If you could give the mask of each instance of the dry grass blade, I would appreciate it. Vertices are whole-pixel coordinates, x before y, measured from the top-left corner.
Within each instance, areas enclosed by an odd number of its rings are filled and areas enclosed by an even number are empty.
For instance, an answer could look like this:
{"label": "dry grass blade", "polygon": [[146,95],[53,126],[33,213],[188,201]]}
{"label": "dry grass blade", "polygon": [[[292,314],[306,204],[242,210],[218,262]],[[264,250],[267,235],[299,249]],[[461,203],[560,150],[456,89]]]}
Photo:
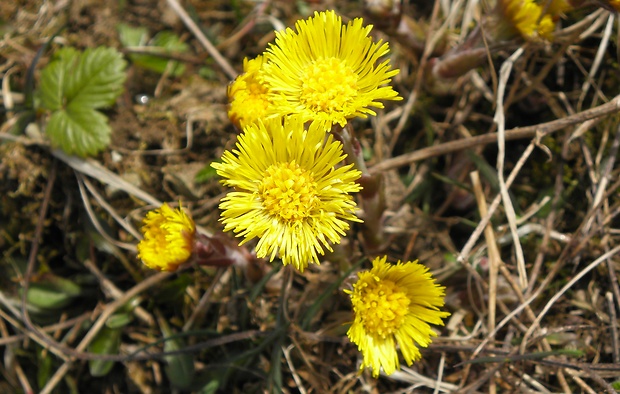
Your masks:
{"label": "dry grass blade", "polygon": [[505,126],[504,103],[504,94],[506,85],[514,63],[523,53],[523,48],[520,48],[501,65],[495,114],[494,119],[498,127],[498,145],[497,168],[500,191],[505,210],[505,212],[513,239],[517,261],[517,266],[520,285],[523,290],[526,287],[528,282],[522,247],[517,232],[515,212],[504,177],[505,153]]}

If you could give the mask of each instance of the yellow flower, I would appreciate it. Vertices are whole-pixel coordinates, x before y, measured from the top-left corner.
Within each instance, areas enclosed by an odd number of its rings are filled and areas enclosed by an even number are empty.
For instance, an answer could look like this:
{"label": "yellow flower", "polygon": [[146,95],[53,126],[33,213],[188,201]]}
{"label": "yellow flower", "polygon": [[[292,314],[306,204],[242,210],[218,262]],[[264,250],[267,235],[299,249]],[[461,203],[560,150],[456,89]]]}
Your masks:
{"label": "yellow flower", "polygon": [[362,27],[363,21],[360,17],[344,26],[340,18],[333,10],[324,12],[315,12],[314,17],[296,22],[296,32],[289,28],[282,32],[276,32],[275,44],[271,44],[267,51],[267,61],[264,65],[262,79],[269,84],[270,96],[273,104],[270,108],[270,113],[278,115],[301,114],[306,122],[311,120],[325,130],[329,130],[334,123],[344,126],[349,118],[377,115],[370,107],[383,108],[383,104],[376,100],[402,100],[389,84],[399,70],[392,70],[388,59],[376,65],[378,59],[389,52],[389,45],[380,41],[375,43],[368,36],[373,26]]}
{"label": "yellow flower", "polygon": [[274,119],[247,126],[239,137],[235,150],[224,152],[221,163],[211,164],[224,179],[221,183],[236,188],[221,201],[222,221],[225,225],[224,231],[233,230],[240,237],[244,237],[240,245],[254,238],[259,238],[255,253],[260,258],[267,257],[272,260],[279,255],[285,265],[292,264],[302,272],[310,261],[319,264],[318,254],[323,255],[325,249],[332,250],[329,242],[338,243],[349,227],[347,220],[360,221],[354,214],[356,205],[349,193],[357,192],[362,188],[354,182],[362,175],[350,165],[335,167],[347,156],[342,153],[342,144],[329,135],[326,140],[324,131],[312,126],[305,132],[302,119],[298,116]]}
{"label": "yellow flower", "polygon": [[180,208],[173,210],[165,202],[160,208],[148,212],[143,222],[142,232],[145,237],[137,244],[138,258],[142,259],[143,263],[150,268],[162,271],[175,271],[179,265],[185,262],[190,258],[194,244],[195,230],[195,222]]}
{"label": "yellow flower", "polygon": [[439,307],[444,305],[445,288],[435,283],[427,267],[415,262],[398,263],[394,265],[386,262],[387,257],[374,259],[372,270],[358,273],[358,279],[351,290],[345,290],[351,297],[355,318],[347,334],[351,341],[357,345],[363,356],[362,368],[371,367],[373,376],[377,378],[381,367],[388,376],[400,367],[396,347],[397,343],[408,365],[421,358],[421,354],[417,346],[427,347],[431,342],[431,337],[436,336],[429,324],[443,325],[442,319],[451,313],[439,311]]}
{"label": "yellow flower", "polygon": [[573,7],[568,0],[550,0],[548,7],[546,4],[547,0],[544,0],[541,4],[541,8],[546,7],[545,12],[546,14],[550,15],[553,19],[557,19],[557,17],[572,9]]}
{"label": "yellow flower", "polygon": [[514,29],[526,40],[534,39],[538,36],[542,37],[546,39],[551,39],[555,25],[551,15],[547,14],[543,15],[541,20],[542,7],[533,0],[500,0],[498,4],[500,11],[509,24]]}
{"label": "yellow flower", "polygon": [[228,90],[229,107],[228,114],[231,121],[240,129],[242,129],[249,124],[256,123],[258,119],[262,119],[266,116],[269,103],[268,94],[269,90],[267,86],[259,80],[260,71],[264,61],[263,55],[259,55],[255,59],[249,60],[245,58],[243,67],[244,73],[240,75],[229,85]]}

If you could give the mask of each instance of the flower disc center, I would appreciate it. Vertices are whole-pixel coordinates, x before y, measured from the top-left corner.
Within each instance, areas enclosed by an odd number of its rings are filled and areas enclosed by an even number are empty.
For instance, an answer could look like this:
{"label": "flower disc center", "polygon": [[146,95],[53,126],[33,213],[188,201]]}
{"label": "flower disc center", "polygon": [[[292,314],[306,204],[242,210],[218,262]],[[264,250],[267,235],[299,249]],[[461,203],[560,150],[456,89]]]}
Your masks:
{"label": "flower disc center", "polygon": [[302,84],[300,102],[309,109],[315,112],[323,112],[328,113],[339,112],[358,95],[357,83],[358,77],[342,60],[332,57],[330,58],[321,58],[314,61],[305,69],[302,75]]}
{"label": "flower disc center", "polygon": [[317,186],[313,178],[311,173],[299,167],[295,162],[290,163],[279,163],[271,165],[265,172],[264,177],[258,188],[258,192],[262,199],[263,205],[269,213],[282,219],[288,221],[298,221],[310,216],[317,200],[316,190]]}
{"label": "flower disc center", "polygon": [[367,332],[386,338],[392,334],[396,333],[404,322],[410,302],[410,300],[405,293],[401,291],[395,283],[389,280],[381,280],[373,282],[366,282],[367,286],[362,289],[361,296],[357,301],[355,307],[360,315],[363,317],[363,324]]}

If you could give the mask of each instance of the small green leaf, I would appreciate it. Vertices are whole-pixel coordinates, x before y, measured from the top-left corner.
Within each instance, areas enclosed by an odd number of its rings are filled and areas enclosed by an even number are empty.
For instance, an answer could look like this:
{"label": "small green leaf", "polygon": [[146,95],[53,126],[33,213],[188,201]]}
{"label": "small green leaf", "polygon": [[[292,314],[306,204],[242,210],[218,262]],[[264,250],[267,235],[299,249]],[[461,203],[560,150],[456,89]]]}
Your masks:
{"label": "small green leaf", "polygon": [[[173,386],[180,389],[186,389],[190,387],[194,378],[195,372],[194,363],[192,355],[188,353],[178,353],[169,355],[164,358],[167,364],[165,370],[167,376]],[[174,352],[184,349],[184,342],[180,337],[175,337],[167,322],[163,319],[159,319],[160,329],[165,340],[164,345],[164,352]]]}
{"label": "small green leaf", "polygon": [[117,30],[119,34],[119,39],[121,43],[124,47],[130,47],[141,46],[145,45],[148,39],[148,32],[147,28],[143,27],[133,27],[123,23],[117,24]]}
{"label": "small green leaf", "polygon": [[198,171],[195,176],[195,182],[198,183],[206,183],[213,179],[217,177],[217,173],[215,169],[211,167],[210,163],[208,163],[205,167]]}
{"label": "small green leaf", "polygon": [[30,284],[28,288],[27,301],[30,305],[46,310],[53,309],[59,309],[66,306],[81,294],[81,287],[69,280],[55,276],[50,275],[38,282]]}
{"label": "small green leaf", "polygon": [[209,80],[216,80],[217,76],[217,74],[213,68],[204,66],[206,67],[200,67],[198,71],[198,75],[204,79]]}
{"label": "small green leaf", "polygon": [[[180,389],[186,389],[191,385],[195,371],[193,358],[191,354],[181,353],[164,357],[167,363],[165,371],[172,385]],[[176,351],[182,349],[184,345],[183,341],[177,337],[173,339],[167,339],[164,346],[164,351],[167,352]]]}
{"label": "small green leaf", "polygon": [[[157,34],[156,34],[151,43],[152,46],[162,48],[165,53],[185,53],[189,51],[189,45],[180,39],[180,37],[172,32],[168,31],[163,31]],[[164,58],[156,58],[159,64],[159,72],[162,73],[169,67],[170,74],[174,76],[179,76],[185,71],[185,65],[176,61],[172,61]],[[172,64],[168,65],[171,61]]]}
{"label": "small green leaf", "polygon": [[82,156],[96,153],[108,146],[110,139],[111,130],[107,122],[107,118],[101,113],[91,108],[86,108],[72,105],[65,110],[59,110],[53,113],[46,127],[46,133],[49,137],[53,145],[59,147],[68,154],[76,154]]}
{"label": "small green leaf", "polygon": [[212,380],[200,389],[199,394],[216,394],[220,387],[220,382],[217,380]]}
{"label": "small green leaf", "polygon": [[129,312],[124,313],[116,313],[109,317],[106,322],[106,326],[112,329],[116,329],[121,328],[127,325],[133,320],[133,315]]}
{"label": "small green leaf", "polygon": [[[103,327],[88,348],[90,352],[98,354],[118,354],[121,342],[121,337],[122,329],[112,329],[107,327]],[[114,361],[96,360],[89,360],[89,368],[90,372],[93,377],[101,377],[107,375],[114,365]]]}
{"label": "small green leaf", "polygon": [[[181,40],[179,36],[169,31],[163,31],[155,35],[150,41],[147,47],[148,34],[146,29],[141,27],[132,27],[125,24],[119,24],[117,28],[120,40],[124,47],[142,47],[155,53],[167,54],[170,53],[185,53],[189,51],[189,45]],[[185,66],[177,61],[171,60],[162,56],[143,54],[130,54],[129,57],[135,65],[163,74],[166,70],[173,76],[177,77],[184,72]]]}
{"label": "small green leaf", "polygon": [[[40,348],[37,352],[37,382],[40,387],[44,387],[51,377],[52,374],[53,358],[48,356],[43,356],[44,349]],[[44,352],[47,353],[47,351]]]}
{"label": "small green leaf", "polygon": [[157,47],[161,47],[171,51],[180,52],[188,52],[189,48],[188,44],[181,40],[179,36],[174,33],[170,31],[162,31],[155,35],[152,41],[152,45]]}

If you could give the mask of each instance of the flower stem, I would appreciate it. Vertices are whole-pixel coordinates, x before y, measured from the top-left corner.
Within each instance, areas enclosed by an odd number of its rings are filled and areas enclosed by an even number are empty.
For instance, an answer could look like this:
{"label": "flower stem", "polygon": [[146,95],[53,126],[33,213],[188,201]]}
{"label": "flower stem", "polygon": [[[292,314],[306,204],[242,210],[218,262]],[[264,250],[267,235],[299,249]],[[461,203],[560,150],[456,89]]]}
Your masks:
{"label": "flower stem", "polygon": [[386,209],[382,174],[371,175],[367,168],[362,152],[361,146],[359,142],[352,132],[349,124],[346,128],[333,127],[332,132],[334,138],[342,142],[343,146],[343,150],[347,155],[346,162],[352,165],[363,174],[357,181],[363,188],[359,194],[361,198],[360,204],[364,213],[362,227],[363,240],[365,248],[370,254],[379,252],[385,245],[385,239],[382,222],[383,213]]}
{"label": "flower stem", "polygon": [[222,233],[217,233],[211,236],[206,235],[201,233],[197,233],[192,253],[195,263],[199,265],[219,267],[226,267],[233,265],[238,267],[245,268],[256,260],[256,257],[251,254],[245,247],[241,247],[235,242]]}

